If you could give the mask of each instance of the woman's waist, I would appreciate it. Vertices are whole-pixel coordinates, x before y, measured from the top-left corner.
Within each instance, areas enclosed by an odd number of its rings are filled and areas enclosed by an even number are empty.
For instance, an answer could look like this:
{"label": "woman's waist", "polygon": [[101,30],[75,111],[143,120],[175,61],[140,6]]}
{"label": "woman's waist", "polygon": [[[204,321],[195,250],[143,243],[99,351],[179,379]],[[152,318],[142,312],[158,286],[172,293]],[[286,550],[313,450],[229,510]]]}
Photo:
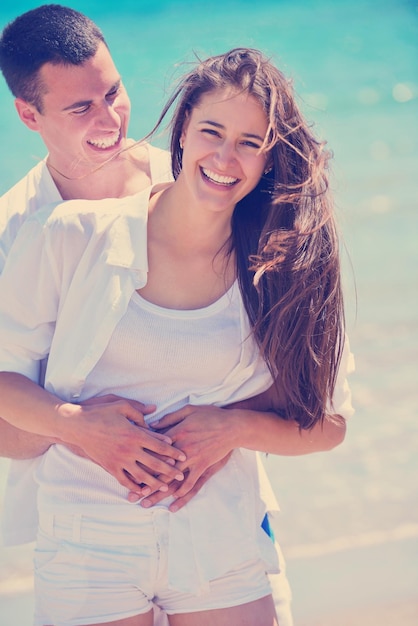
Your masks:
{"label": "woman's waist", "polygon": [[[91,460],[77,455],[63,445],[56,444],[50,447],[43,457],[35,473],[35,479],[38,485],[38,508],[76,506],[81,508],[90,506],[97,507],[104,506],[116,507],[120,506],[124,508],[131,505],[127,499],[129,490],[118,482],[116,478],[102,467]],[[169,503],[168,499],[163,506],[167,507]]]}
{"label": "woman's waist", "polygon": [[[129,490],[119,483],[117,479],[103,468],[89,459],[78,456],[64,446],[56,444],[49,449],[36,471],[35,478],[38,485],[38,510],[49,509],[54,510],[58,507],[73,510],[76,506],[78,513],[102,507],[106,514],[113,509],[113,514],[123,516],[126,510],[136,506],[143,510],[139,503],[130,503],[127,498]],[[260,489],[260,478],[255,453],[244,450],[235,450],[224,467],[208,480],[196,495],[186,506],[195,510],[211,508],[206,502],[216,502],[222,506],[246,506],[251,501],[250,507],[259,499]],[[167,509],[173,501],[173,496],[169,496],[159,503],[158,508]]]}

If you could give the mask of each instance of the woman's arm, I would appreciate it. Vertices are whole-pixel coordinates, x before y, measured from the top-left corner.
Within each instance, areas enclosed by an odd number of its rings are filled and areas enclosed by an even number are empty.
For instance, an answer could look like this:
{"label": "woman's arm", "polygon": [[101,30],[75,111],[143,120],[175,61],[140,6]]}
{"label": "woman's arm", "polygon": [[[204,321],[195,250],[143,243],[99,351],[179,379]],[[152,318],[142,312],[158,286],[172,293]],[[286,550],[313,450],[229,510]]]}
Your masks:
{"label": "woman's arm", "polygon": [[[283,400],[276,387],[272,387],[266,391],[252,398],[225,407],[232,412],[232,417],[239,422],[234,425],[238,430],[240,425],[246,426],[239,434],[243,441],[240,447],[287,456],[294,456],[329,450],[341,444],[345,437],[346,427],[346,420],[338,414],[327,414],[322,424],[318,423],[310,430],[301,430],[294,420],[286,420],[281,417],[281,407],[283,407]],[[254,447],[260,444],[260,448]],[[249,413],[245,414],[246,409]]]}
{"label": "woman's arm", "polygon": [[147,428],[144,421],[144,413],[146,409],[142,403],[111,397],[96,400],[92,403],[80,405],[62,401],[21,374],[10,372],[0,372],[0,413],[7,422],[30,433],[34,433],[57,443],[64,442],[82,450],[90,458],[110,473],[124,486],[140,495],[148,495],[153,489],[166,489],[166,482],[156,477],[161,474],[170,480],[182,478],[182,472],[174,466],[175,461],[182,461],[186,457],[179,449],[172,446],[170,436],[155,433]]}
{"label": "woman's arm", "polygon": [[[346,377],[354,371],[354,360],[346,337],[333,398],[333,404],[329,403],[329,412],[322,424],[318,424],[311,430],[301,430],[295,420],[286,420],[281,417],[282,410],[285,405],[285,393],[279,392],[276,384],[254,397],[227,406],[221,409],[214,406],[199,407],[189,406],[166,416],[153,426],[161,429],[172,437],[174,444],[182,448],[187,455],[187,462],[178,466],[188,475],[182,484],[171,483],[168,492],[177,498],[170,508],[173,512],[185,505],[199,490],[207,480],[224,466],[234,448],[241,447],[282,455],[300,455],[329,450],[337,446],[344,440],[346,429],[345,419],[352,415],[351,393]],[[151,506],[161,501],[161,494],[153,494],[140,503],[145,506]]]}
{"label": "woman's arm", "polygon": [[204,459],[210,457],[217,461],[236,448],[245,448],[267,453],[289,456],[303,455],[315,452],[330,450],[341,443],[345,436],[345,420],[339,416],[326,416],[323,423],[317,423],[311,430],[301,430],[295,420],[285,420],[273,411],[260,411],[237,407],[225,409],[214,406],[186,406],[153,424],[153,428],[162,429],[169,435],[175,444],[185,451],[187,459],[183,467],[189,467],[195,464],[205,464]]}
{"label": "woman's arm", "polygon": [[[177,464],[187,477],[181,484],[173,482],[170,486],[169,493],[175,496],[176,500],[170,507],[173,512],[181,508],[190,501],[208,479],[224,466],[233,450],[240,447],[281,455],[300,455],[329,450],[337,446],[344,440],[346,428],[345,419],[339,415],[327,416],[322,424],[318,424],[311,430],[301,430],[295,420],[285,420],[269,408],[271,395],[263,394],[252,399],[235,404],[227,408],[220,408],[213,406],[188,406],[164,417],[157,423],[153,423],[153,427],[162,429],[172,438],[173,443],[184,451],[187,457],[187,462]],[[140,503],[144,506],[153,506],[162,499],[162,494],[155,493]],[[129,499],[135,501],[136,497],[132,494]]]}

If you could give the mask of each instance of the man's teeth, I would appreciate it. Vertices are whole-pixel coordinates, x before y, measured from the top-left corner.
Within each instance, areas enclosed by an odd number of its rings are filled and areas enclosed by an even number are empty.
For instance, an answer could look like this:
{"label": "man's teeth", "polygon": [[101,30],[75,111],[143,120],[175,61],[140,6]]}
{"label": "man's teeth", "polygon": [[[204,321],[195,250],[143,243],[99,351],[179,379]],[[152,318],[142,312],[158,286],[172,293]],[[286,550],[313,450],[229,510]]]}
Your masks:
{"label": "man's teeth", "polygon": [[119,133],[114,134],[114,135],[99,139],[91,139],[87,142],[94,146],[99,148],[104,149],[111,147],[117,143],[119,138]]}
{"label": "man's teeth", "polygon": [[202,170],[205,176],[213,182],[224,185],[232,185],[237,182],[238,179],[232,177],[219,175],[214,172],[211,171],[204,168],[202,168]]}

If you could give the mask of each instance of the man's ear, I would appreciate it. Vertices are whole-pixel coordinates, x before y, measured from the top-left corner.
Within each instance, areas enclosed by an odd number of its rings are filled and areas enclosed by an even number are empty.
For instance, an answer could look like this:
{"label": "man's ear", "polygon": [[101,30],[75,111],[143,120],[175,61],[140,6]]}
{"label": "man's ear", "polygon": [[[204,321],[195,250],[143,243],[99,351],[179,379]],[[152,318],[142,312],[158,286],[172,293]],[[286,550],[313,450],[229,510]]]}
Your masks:
{"label": "man's ear", "polygon": [[15,98],[15,106],[18,114],[22,122],[31,130],[35,131],[39,131],[38,117],[40,114],[34,105],[31,104],[20,98]]}

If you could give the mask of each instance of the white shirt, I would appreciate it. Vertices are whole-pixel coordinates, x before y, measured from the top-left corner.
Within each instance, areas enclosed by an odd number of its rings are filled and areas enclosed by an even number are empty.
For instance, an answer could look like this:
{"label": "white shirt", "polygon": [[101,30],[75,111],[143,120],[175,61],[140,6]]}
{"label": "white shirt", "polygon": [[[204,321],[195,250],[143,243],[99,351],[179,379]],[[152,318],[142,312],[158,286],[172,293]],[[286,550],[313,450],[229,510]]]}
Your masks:
{"label": "white shirt", "polygon": [[[136,291],[132,295],[127,308],[114,327],[109,327],[107,345],[88,374],[82,388],[81,400],[107,394],[113,394],[155,405],[157,410],[144,418],[149,423],[187,405],[223,405],[249,397],[270,387],[273,381],[251,334],[238,283],[236,281],[228,292],[207,307],[190,310],[175,310],[158,306],[145,300]],[[123,505],[126,509],[127,490],[113,476],[91,461],[75,455],[65,446],[55,445],[46,452],[37,474],[39,485],[38,508],[45,506],[56,509],[59,505],[71,504],[73,512],[78,505],[93,504]],[[165,499],[159,506],[167,507],[172,500]],[[146,248],[146,234],[144,229],[143,241],[138,243]],[[235,490],[234,482],[229,488]],[[55,356],[51,351],[50,360]]]}
{"label": "white shirt", "polygon": [[[62,201],[62,198],[48,169],[45,158],[35,166],[18,182],[9,190],[0,197],[0,273],[2,272],[7,256],[20,228],[26,219],[46,205]],[[3,505],[2,526],[4,545],[12,545],[16,543],[24,543],[33,540],[33,529],[36,522],[36,502],[37,486],[33,479],[34,471],[40,461],[36,458],[25,460],[11,460]],[[172,181],[170,153],[147,143],[152,183]]]}
{"label": "white shirt", "polygon": [[[20,227],[27,218],[42,207],[48,204],[62,201],[62,198],[48,169],[45,158],[35,166],[18,182],[9,190],[0,197],[0,274],[3,268],[6,258]],[[146,145],[149,154],[150,170],[152,183],[172,181],[170,154],[166,151],[147,144]]]}
{"label": "white shirt", "polygon": [[[7,307],[1,310],[0,323],[0,369],[18,371],[37,382],[39,373],[39,360],[54,348],[54,357],[49,361],[45,387],[64,399],[77,400],[82,392],[84,381],[107,344],[109,331],[126,309],[133,291],[145,284],[147,268],[146,250],[134,245],[143,234],[144,222],[138,219],[136,203],[139,197],[135,196],[121,200],[71,201],[39,212],[24,225],[10,256],[10,268],[0,280],[0,302],[6,303],[1,293],[7,293]],[[3,526],[5,541],[10,544],[34,540],[37,522],[36,497],[32,476],[41,459],[28,461],[14,461],[5,500]],[[279,509],[261,463],[257,457],[255,462],[259,469],[255,473],[265,504],[258,503],[257,520],[261,521],[263,511]],[[352,411],[349,392],[345,379],[347,360],[340,370],[340,381],[336,394],[340,401],[333,409],[347,418]],[[12,302],[10,298],[14,285],[19,285],[19,290],[14,296],[29,290],[32,306],[30,311],[19,307],[18,299]],[[101,250],[105,263],[97,265],[96,246],[92,240],[86,240],[83,228],[92,226],[101,243]],[[52,321],[55,317],[58,299],[60,308],[60,319],[55,328]],[[82,301],[89,301],[92,306],[79,310]],[[148,192],[140,195],[146,205],[148,198]],[[28,348],[38,358],[28,359]],[[69,339],[67,329],[76,329]],[[48,228],[44,228],[53,212],[53,217]],[[228,401],[242,398],[232,394]],[[248,397],[260,389],[249,390]],[[77,265],[76,281],[72,276]],[[211,398],[205,398],[205,403],[211,403]],[[15,348],[21,342],[22,350]]]}
{"label": "white shirt", "polygon": [[[18,372],[38,383],[41,360],[49,354],[44,387],[64,400],[73,401],[80,398],[86,379],[106,349],[112,334],[127,309],[135,290],[146,285],[148,267],[146,243],[149,189],[135,196],[119,200],[71,201],[40,210],[24,223],[9,254],[0,282],[0,370]],[[196,589],[246,560],[265,557],[265,539],[261,524],[266,509],[259,496],[262,488],[257,455],[250,450],[236,450],[229,461],[184,508],[170,517],[170,579],[177,588]],[[253,341],[242,341],[238,363],[223,384],[213,389],[197,390],[190,399],[195,404],[226,404],[250,397],[267,389],[271,384],[271,377]],[[215,536],[220,549],[215,558],[207,536]],[[276,556],[274,544],[270,542],[269,562],[274,563]],[[71,502],[68,510],[89,510],[89,504],[76,506]],[[120,505],[121,515],[132,506],[125,499]],[[48,461],[48,451],[39,461],[38,472]],[[249,329],[248,323],[241,328],[242,337],[247,337]]]}

